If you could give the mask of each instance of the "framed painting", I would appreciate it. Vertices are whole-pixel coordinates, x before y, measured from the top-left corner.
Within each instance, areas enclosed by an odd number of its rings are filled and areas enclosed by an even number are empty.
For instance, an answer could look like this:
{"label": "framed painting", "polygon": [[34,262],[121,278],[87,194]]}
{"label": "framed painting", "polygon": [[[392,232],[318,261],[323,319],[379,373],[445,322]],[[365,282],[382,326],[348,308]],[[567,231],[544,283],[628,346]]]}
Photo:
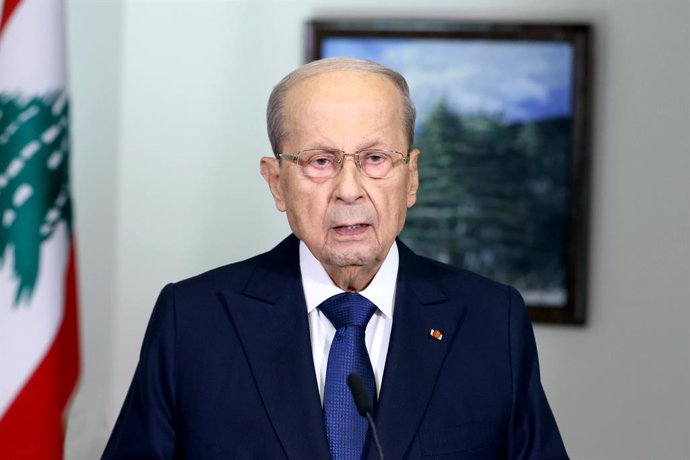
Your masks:
{"label": "framed painting", "polygon": [[584,324],[586,316],[590,121],[591,29],[587,24],[526,24],[417,20],[311,20],[307,25],[307,60],[337,56],[357,57],[376,61],[405,75],[417,110],[414,146],[421,150],[419,161],[420,188],[416,205],[410,209],[401,239],[420,254],[467,269],[516,287],[525,299],[532,321],[558,323]]}

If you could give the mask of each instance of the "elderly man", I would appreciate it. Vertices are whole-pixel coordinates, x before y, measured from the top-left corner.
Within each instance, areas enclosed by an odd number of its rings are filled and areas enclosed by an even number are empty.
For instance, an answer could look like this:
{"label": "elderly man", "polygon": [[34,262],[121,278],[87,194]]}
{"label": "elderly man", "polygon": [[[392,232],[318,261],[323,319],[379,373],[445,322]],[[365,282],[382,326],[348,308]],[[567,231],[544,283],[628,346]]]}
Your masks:
{"label": "elderly man", "polygon": [[540,383],[535,341],[523,302],[515,290],[470,273],[417,256],[396,239],[404,224],[407,209],[415,203],[418,186],[417,162],[420,152],[412,147],[415,110],[404,78],[395,72],[372,62],[340,58],[311,62],[288,75],[273,89],[268,108],[269,134],[276,158],[261,158],[261,174],[267,182],[278,210],[286,213],[293,234],[268,253],[164,287],[152,315],[134,379],[103,458],[109,459],[327,459],[377,458],[367,420],[358,413],[346,382],[350,374],[357,374],[373,403],[373,414],[386,458],[543,459],[568,458]]}

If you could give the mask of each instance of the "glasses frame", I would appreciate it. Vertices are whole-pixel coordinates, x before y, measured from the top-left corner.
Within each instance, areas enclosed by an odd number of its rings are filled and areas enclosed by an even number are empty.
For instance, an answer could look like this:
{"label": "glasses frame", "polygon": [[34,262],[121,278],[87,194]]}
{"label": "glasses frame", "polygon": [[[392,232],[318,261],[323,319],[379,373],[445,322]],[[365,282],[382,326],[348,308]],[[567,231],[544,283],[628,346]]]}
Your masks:
{"label": "glasses frame", "polygon": [[[299,166],[303,175],[311,179],[323,179],[327,180],[335,178],[339,174],[343,167],[346,157],[352,157],[359,172],[365,176],[372,179],[383,179],[390,176],[390,171],[386,176],[380,177],[373,177],[366,173],[361,164],[359,155],[363,152],[372,152],[392,155],[397,154],[401,155],[403,164],[408,166],[411,152],[403,153],[399,151],[371,148],[367,148],[361,149],[352,153],[347,153],[340,149],[323,147],[325,148],[315,148],[303,149],[299,151],[294,155],[291,154],[277,153],[278,160],[283,158]],[[314,151],[324,151],[331,152],[335,154],[339,153],[341,156],[337,163],[337,167],[334,174],[331,176],[321,178],[307,175],[304,171],[304,165],[300,164],[300,155],[306,152],[312,152]],[[394,161],[391,171],[401,162]]]}

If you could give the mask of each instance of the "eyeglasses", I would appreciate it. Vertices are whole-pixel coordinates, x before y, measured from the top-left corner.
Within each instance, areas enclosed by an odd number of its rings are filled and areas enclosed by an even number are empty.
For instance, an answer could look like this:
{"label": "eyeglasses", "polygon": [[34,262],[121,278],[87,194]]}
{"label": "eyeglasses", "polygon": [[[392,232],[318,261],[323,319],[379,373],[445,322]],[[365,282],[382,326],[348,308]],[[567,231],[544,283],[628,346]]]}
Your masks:
{"label": "eyeglasses", "polygon": [[408,164],[410,155],[399,152],[379,149],[363,149],[353,153],[346,153],[340,149],[322,148],[300,150],[296,155],[278,154],[278,158],[283,158],[298,165],[305,176],[314,179],[330,179],[336,176],[342,168],[346,156],[352,156],[358,169],[368,178],[380,179],[388,177],[395,166],[401,164]]}

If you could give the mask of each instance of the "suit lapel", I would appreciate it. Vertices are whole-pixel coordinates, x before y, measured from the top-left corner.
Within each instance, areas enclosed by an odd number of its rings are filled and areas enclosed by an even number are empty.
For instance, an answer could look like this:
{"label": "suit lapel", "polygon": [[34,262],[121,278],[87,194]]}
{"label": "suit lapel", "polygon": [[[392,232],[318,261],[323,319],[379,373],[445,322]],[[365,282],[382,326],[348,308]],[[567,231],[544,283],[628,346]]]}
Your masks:
{"label": "suit lapel", "polygon": [[[330,458],[312,357],[306,308],[300,276],[297,238],[290,237],[259,262],[242,293],[228,292],[222,293],[236,330],[244,348],[261,397],[271,422],[288,458]],[[429,264],[399,242],[400,261],[393,326],[379,402],[376,411],[376,422],[387,458],[403,458],[421,422],[446,353],[454,335],[461,326],[464,309],[456,300],[452,305],[429,271]],[[443,340],[436,340],[429,335],[431,329],[439,329],[443,335]],[[374,446],[370,442],[368,458],[377,458]]]}
{"label": "suit lapel", "polygon": [[329,458],[328,445],[323,424],[321,404],[314,370],[306,308],[300,277],[297,238],[290,237],[270,253],[255,270],[242,293],[224,292],[224,297],[238,335],[243,345],[260,394],[271,422],[288,458]]}
{"label": "suit lapel", "polygon": [[[464,308],[456,302],[451,306],[445,294],[434,280],[428,263],[414,254],[398,241],[400,260],[393,325],[379,403],[376,412],[376,421],[386,458],[402,458],[415,435],[423,417],[440,369],[454,335],[461,326]],[[442,341],[430,336],[431,329],[439,330],[443,335]],[[368,459],[378,458],[371,444]]]}

